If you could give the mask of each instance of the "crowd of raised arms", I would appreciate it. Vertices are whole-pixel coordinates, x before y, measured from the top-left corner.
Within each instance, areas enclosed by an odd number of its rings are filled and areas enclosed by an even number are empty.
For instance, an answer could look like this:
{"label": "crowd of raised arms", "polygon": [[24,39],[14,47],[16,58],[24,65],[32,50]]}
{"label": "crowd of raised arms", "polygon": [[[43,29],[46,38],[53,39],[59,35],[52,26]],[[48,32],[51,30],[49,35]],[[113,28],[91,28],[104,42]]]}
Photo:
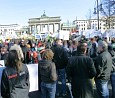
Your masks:
{"label": "crowd of raised arms", "polygon": [[[0,60],[4,60],[6,68],[4,70],[2,74],[1,85],[1,96],[4,98],[28,98],[29,82],[28,70],[25,64],[38,64],[39,82],[39,90],[42,94],[42,98],[55,98],[55,96],[62,96],[64,97],[68,95],[67,93],[66,84],[68,81],[71,85],[71,90],[73,98],[94,98],[94,95],[93,88],[95,84],[98,94],[99,98],[109,98],[111,95],[111,98],[115,98],[115,38],[110,39],[105,37],[106,38],[103,38],[96,36],[94,38],[86,39],[85,36],[80,36],[80,40],[76,39],[65,40],[59,39],[55,39],[51,38],[40,41],[42,40],[14,39],[11,40],[7,39],[6,38],[5,42],[0,41]],[[112,95],[109,94],[108,83],[110,81],[111,81],[112,91]],[[59,81],[62,83],[61,88],[59,86]],[[21,88],[25,88],[22,90],[21,92]],[[10,68],[15,68],[13,69]],[[15,71],[13,70],[16,69]],[[23,93],[22,95],[20,94]]]}

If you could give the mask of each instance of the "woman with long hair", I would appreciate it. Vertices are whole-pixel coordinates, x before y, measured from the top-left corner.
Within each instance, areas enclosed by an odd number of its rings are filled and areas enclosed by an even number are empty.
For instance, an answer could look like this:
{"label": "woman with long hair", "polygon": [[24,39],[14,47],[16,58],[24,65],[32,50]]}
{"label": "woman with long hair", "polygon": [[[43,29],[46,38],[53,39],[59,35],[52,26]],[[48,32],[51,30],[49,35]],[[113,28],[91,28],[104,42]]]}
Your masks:
{"label": "woman with long hair", "polygon": [[1,81],[1,96],[4,98],[28,98],[29,88],[29,74],[27,66],[23,64],[21,60],[19,59],[18,54],[16,50],[10,50],[8,56],[6,63],[6,67],[3,71]]}
{"label": "woman with long hair", "polygon": [[40,61],[39,62],[39,67],[38,65],[39,69],[39,74],[41,78],[41,85],[40,83],[41,88],[42,98],[55,98],[56,88],[56,82],[57,78],[56,69],[55,65],[52,61],[54,54],[51,49],[47,49],[43,52],[42,56],[42,60]]}

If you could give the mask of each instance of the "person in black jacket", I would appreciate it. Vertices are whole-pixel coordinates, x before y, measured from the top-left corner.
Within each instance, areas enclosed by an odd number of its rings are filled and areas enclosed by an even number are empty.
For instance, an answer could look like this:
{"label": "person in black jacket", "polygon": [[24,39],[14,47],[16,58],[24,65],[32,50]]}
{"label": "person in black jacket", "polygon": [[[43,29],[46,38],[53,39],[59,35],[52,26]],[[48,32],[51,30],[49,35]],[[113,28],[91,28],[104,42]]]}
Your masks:
{"label": "person in black jacket", "polygon": [[66,66],[67,77],[71,84],[72,88],[72,92],[73,98],[93,98],[93,85],[92,78],[95,77],[96,73],[96,70],[92,59],[84,54],[86,54],[86,48],[87,48],[84,43],[82,43],[78,45],[77,50],[77,55],[72,57],[69,59],[67,67]]}
{"label": "person in black jacket", "polygon": [[6,60],[8,56],[7,46],[3,45],[1,49],[0,56],[0,60],[4,60],[4,63],[6,63]]}
{"label": "person in black jacket", "polygon": [[[57,74],[58,74],[58,77],[56,89],[56,94],[58,97],[61,93],[64,97],[66,94],[66,76],[65,69],[67,65],[68,59],[67,55],[67,51],[65,49],[62,45],[63,45],[63,43],[61,39],[57,39],[56,42],[56,43],[52,48],[53,53],[54,51],[54,56],[53,61],[55,62]],[[62,87],[59,91],[59,86],[58,81],[59,79],[62,83]]]}
{"label": "person in black jacket", "polygon": [[16,50],[11,50],[10,52],[9,50],[8,59],[7,57],[6,67],[3,71],[1,81],[1,96],[4,98],[28,98],[30,84],[29,86],[29,74],[28,69],[26,65],[23,65],[21,60],[19,60],[18,55]]}
{"label": "person in black jacket", "polygon": [[20,46],[22,50],[24,58],[23,63],[26,64],[27,63],[26,59],[28,48],[26,46],[26,41],[24,40],[22,40],[20,44]]}
{"label": "person in black jacket", "polygon": [[112,45],[109,45],[108,48],[108,50],[112,57],[112,70],[110,78],[111,82],[112,90],[112,98],[115,98],[115,51],[113,49]]}
{"label": "person in black jacket", "polygon": [[47,49],[43,52],[42,56],[42,60],[40,61],[39,62],[39,67],[38,65],[39,69],[39,75],[41,79],[41,82],[40,87],[41,85],[42,98],[55,98],[56,88],[56,83],[57,77],[55,63],[53,62],[52,61],[54,54],[51,49]]}
{"label": "person in black jacket", "polygon": [[89,54],[92,59],[95,60],[96,56],[97,58],[98,53],[97,52],[97,48],[98,46],[96,40],[95,42],[95,38],[91,38],[92,48],[91,46],[90,53]]}
{"label": "person in black jacket", "polygon": [[96,57],[95,62],[95,66],[97,73],[96,78],[95,76],[95,81],[98,94],[100,98],[109,98],[108,82],[109,81],[112,68],[112,58],[109,52],[108,51],[108,44],[104,41],[100,40],[98,43],[98,49],[99,55]]}

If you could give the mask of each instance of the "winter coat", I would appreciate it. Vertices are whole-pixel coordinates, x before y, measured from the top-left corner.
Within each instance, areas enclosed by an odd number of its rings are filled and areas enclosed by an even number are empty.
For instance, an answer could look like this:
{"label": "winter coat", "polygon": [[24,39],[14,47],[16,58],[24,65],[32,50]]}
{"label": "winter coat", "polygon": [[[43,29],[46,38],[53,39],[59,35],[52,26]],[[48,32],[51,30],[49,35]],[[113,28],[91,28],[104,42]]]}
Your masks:
{"label": "winter coat", "polygon": [[74,56],[69,59],[68,64],[66,70],[68,79],[71,81],[72,89],[72,93],[74,98],[92,98],[93,96],[93,86],[92,79],[96,74],[96,70],[94,66],[94,64],[92,60],[92,59],[87,56],[86,56],[83,54],[77,54],[77,56]]}
{"label": "winter coat", "polygon": [[24,60],[23,63],[27,63],[26,58],[28,49],[27,49],[26,45],[22,46],[24,45],[20,45],[21,48],[24,56]]}
{"label": "winter coat", "polygon": [[1,81],[1,96],[4,98],[28,98],[30,84],[29,86],[29,73],[26,65],[23,65],[22,67],[22,71],[21,71],[18,73],[16,69],[17,68],[7,67],[3,70]]}
{"label": "winter coat", "polygon": [[4,64],[6,64],[6,61],[8,56],[8,52],[7,52],[3,54],[1,52],[0,55],[0,60],[4,60]]}
{"label": "winter coat", "polygon": [[52,50],[54,54],[53,62],[54,60],[56,67],[56,69],[62,69],[66,67],[67,65],[68,59],[67,52],[63,46],[58,45],[54,45],[52,48]]}
{"label": "winter coat", "polygon": [[108,81],[110,79],[110,75],[112,70],[112,58],[110,53],[106,50],[107,51],[103,51],[96,57],[95,62],[95,66],[97,73],[96,77],[95,78],[95,79],[99,79],[104,81]]}
{"label": "winter coat", "polygon": [[57,79],[56,69],[55,65],[52,61],[46,60],[43,60],[39,61],[38,67],[39,71],[39,75],[41,79],[41,82],[50,83],[55,82]]}
{"label": "winter coat", "polygon": [[90,50],[90,57],[94,59],[96,56],[97,58],[97,48],[96,43],[92,43],[92,48]]}

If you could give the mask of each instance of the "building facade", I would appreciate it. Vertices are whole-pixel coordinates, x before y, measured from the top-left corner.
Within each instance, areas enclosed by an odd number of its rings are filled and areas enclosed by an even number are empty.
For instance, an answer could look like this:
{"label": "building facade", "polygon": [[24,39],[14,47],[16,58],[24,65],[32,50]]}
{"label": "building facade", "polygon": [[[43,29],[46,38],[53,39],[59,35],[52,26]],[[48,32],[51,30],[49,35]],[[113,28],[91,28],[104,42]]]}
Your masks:
{"label": "building facade", "polygon": [[76,24],[74,23],[64,22],[66,23],[62,23],[61,26],[61,30],[73,32],[76,32]]}
{"label": "building facade", "polygon": [[[98,20],[96,19],[91,19],[87,20],[75,20],[74,23],[76,24],[76,28],[79,30],[82,30],[93,29],[97,30],[98,28]],[[101,30],[105,30],[109,29],[108,24],[107,26],[107,21],[103,18],[99,20],[99,29]],[[115,29],[115,17],[114,16],[114,20],[113,18],[114,21],[112,21],[111,26],[110,24],[110,29]]]}
{"label": "building facade", "polygon": [[29,34],[30,31],[29,26],[19,26],[21,27],[17,30],[15,30],[16,34],[20,35],[25,34]]}
{"label": "building facade", "polygon": [[16,31],[14,30],[19,30],[20,29],[20,25],[16,24],[11,24],[9,25],[0,25],[0,35],[5,34],[5,33],[12,34],[14,32]]}
{"label": "building facade", "polygon": [[39,18],[33,18],[29,19],[29,20],[28,24],[29,22],[30,33],[38,33],[49,32],[53,33],[57,31],[58,30],[60,30],[61,26],[60,20],[61,21],[60,17],[50,17],[46,16],[45,11],[44,14]]}

